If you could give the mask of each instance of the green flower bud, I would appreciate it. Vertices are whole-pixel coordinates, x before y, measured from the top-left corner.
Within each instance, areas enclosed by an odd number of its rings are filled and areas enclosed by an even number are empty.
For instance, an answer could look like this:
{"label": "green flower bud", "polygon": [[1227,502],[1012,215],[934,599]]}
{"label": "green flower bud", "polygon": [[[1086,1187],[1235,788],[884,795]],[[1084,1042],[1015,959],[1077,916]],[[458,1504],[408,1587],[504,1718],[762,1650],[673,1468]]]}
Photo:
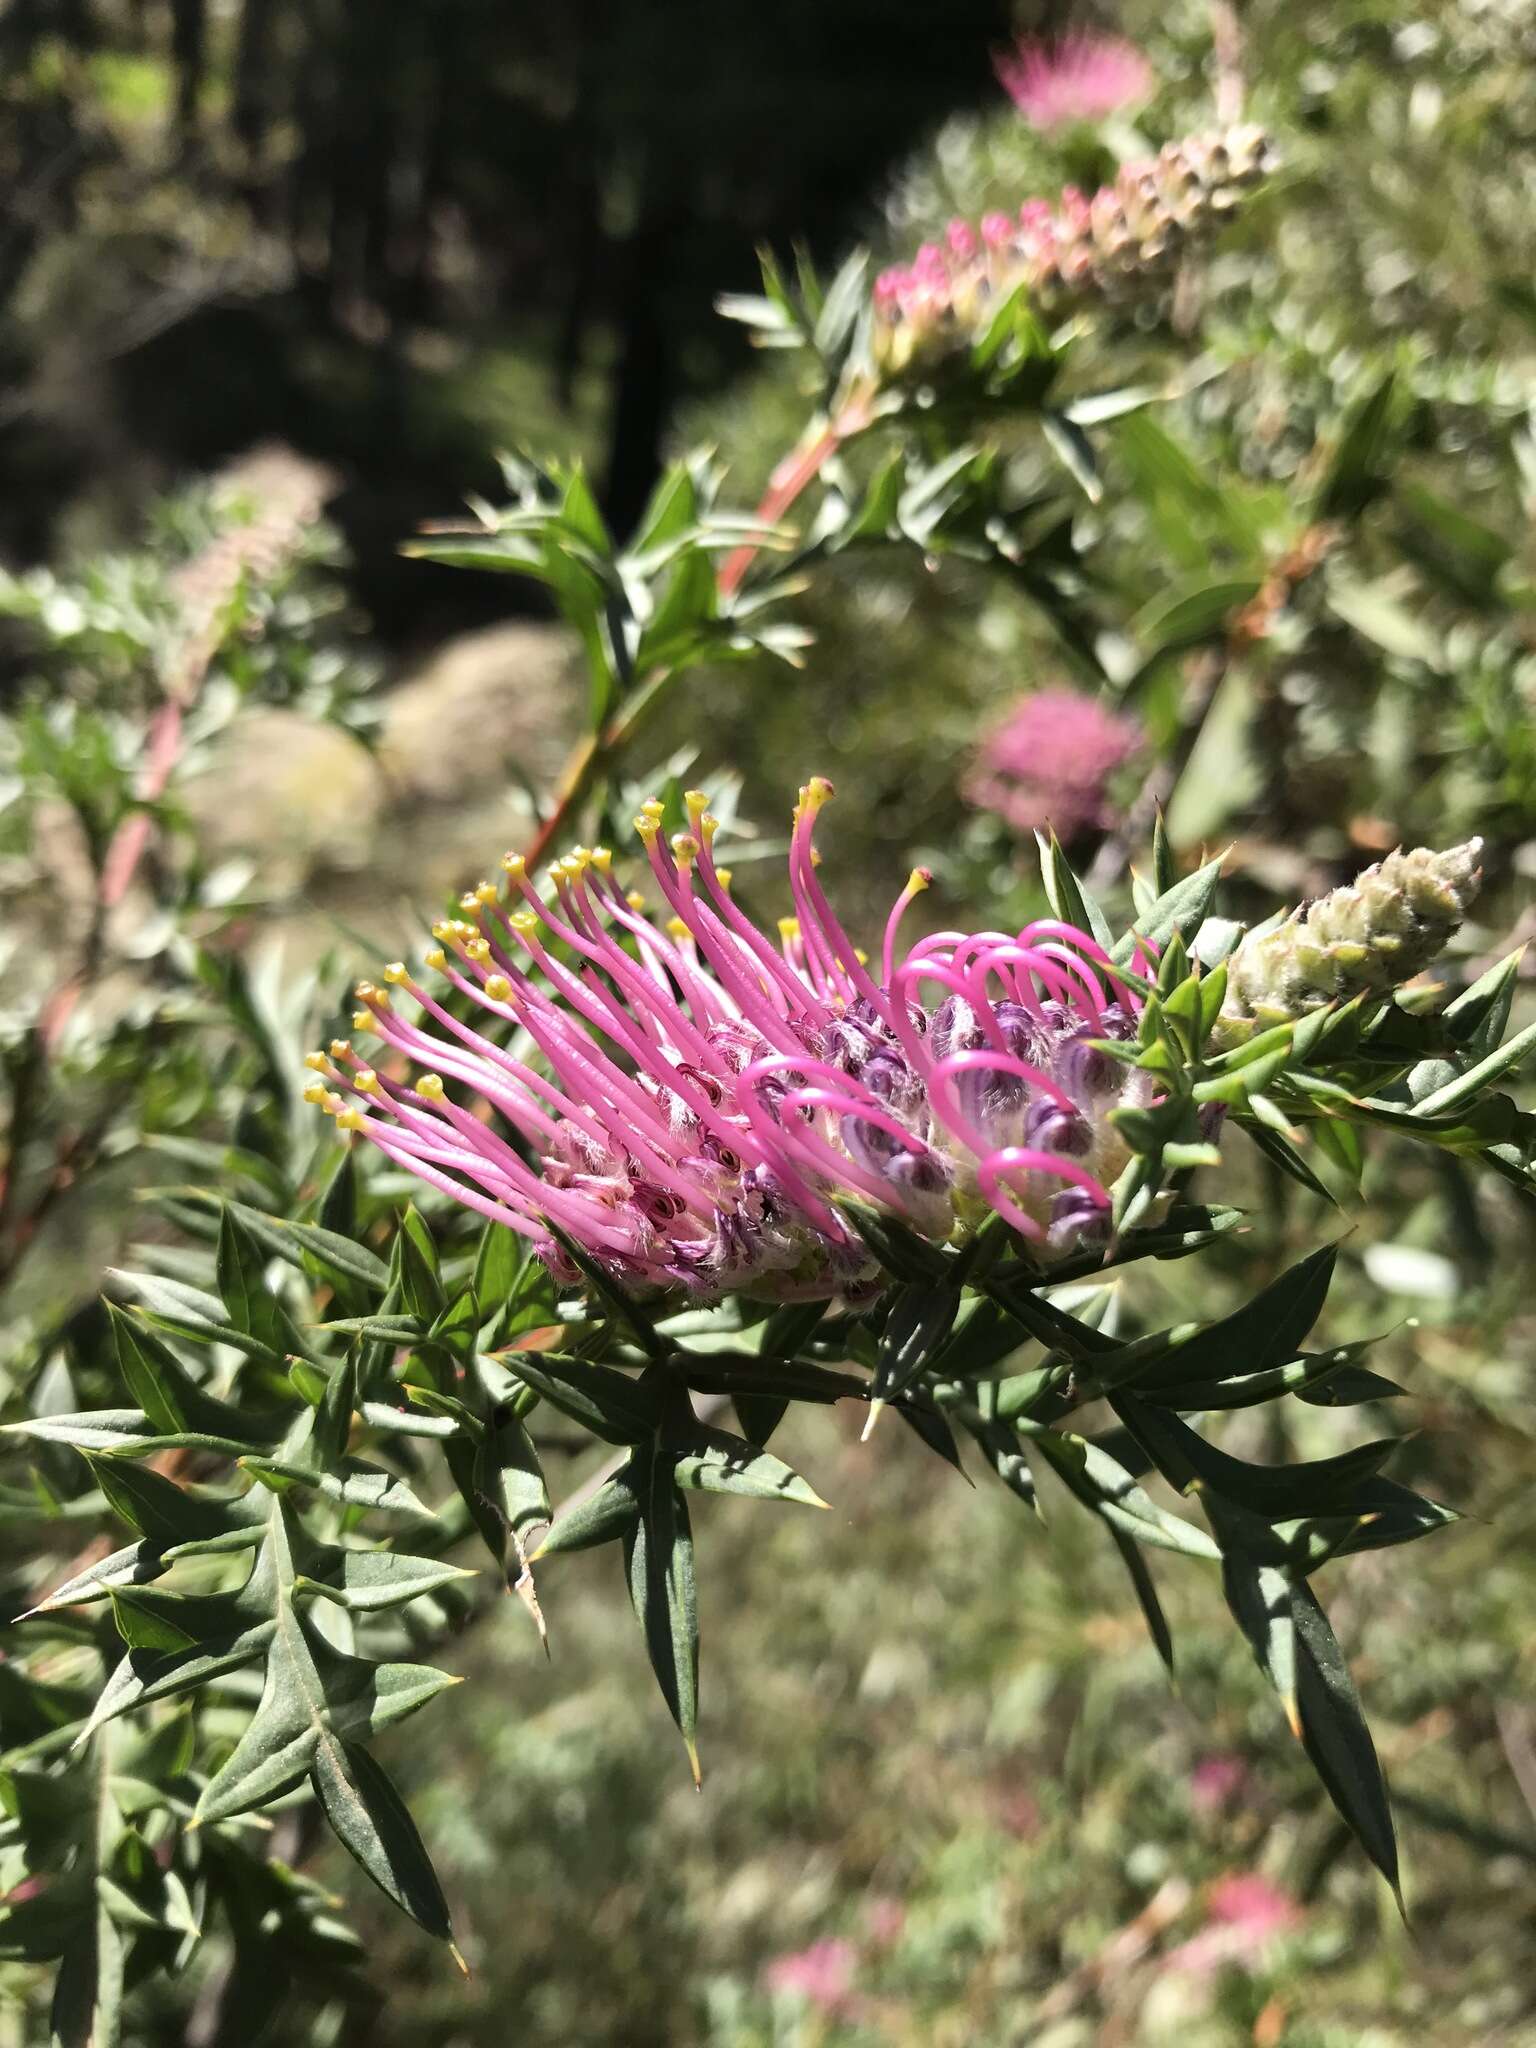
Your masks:
{"label": "green flower bud", "polygon": [[1216,1051],[1239,1043],[1261,1030],[1296,1019],[1324,1006],[1369,991],[1384,993],[1412,979],[1438,955],[1460,925],[1481,884],[1480,838],[1443,852],[1425,848],[1395,851],[1349,884],[1291,912],[1280,924],[1245,936],[1229,959],[1227,994],[1211,1038]]}

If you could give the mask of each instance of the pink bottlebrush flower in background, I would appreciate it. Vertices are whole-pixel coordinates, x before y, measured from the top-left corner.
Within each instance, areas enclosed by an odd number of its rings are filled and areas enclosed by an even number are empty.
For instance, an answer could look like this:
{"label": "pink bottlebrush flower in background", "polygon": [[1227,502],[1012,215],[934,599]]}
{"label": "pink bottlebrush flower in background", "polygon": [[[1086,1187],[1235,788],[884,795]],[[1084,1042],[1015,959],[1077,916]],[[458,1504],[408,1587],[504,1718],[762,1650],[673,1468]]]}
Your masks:
{"label": "pink bottlebrush flower in background", "polygon": [[1094,700],[1070,689],[1044,689],[1023,697],[985,741],[964,786],[964,794],[975,807],[994,812],[1021,834],[1051,826],[1064,844],[1111,821],[1107,786],[1112,775],[1141,749],[1145,737],[1135,720],[1108,710]]}
{"label": "pink bottlebrush flower in background", "polygon": [[1013,51],[995,58],[995,74],[1027,122],[1038,130],[1049,131],[1075,123],[1097,121],[1146,99],[1154,83],[1151,67],[1133,43],[1119,37],[1080,31],[1052,42],[1030,36],[1020,40]]}
{"label": "pink bottlebrush flower in background", "polygon": [[977,224],[951,221],[941,243],[926,243],[909,262],[883,270],[874,283],[871,347],[875,371],[885,381],[931,372],[945,358],[968,349],[986,333],[999,309],[1018,291],[1045,309],[1096,298],[1114,303],[1157,295],[1168,287],[1187,248],[1215,231],[1272,165],[1270,146],[1262,129],[1247,125],[1167,144],[1156,158],[1124,165],[1113,182],[1090,197],[1069,186],[1053,205],[1038,198],[1026,200],[1016,214],[991,211]]}
{"label": "pink bottlebrush flower in background", "polygon": [[859,1958],[852,1942],[842,1938],[824,1938],[799,1951],[785,1954],[771,1960],[764,1969],[764,1981],[771,1992],[798,1995],[819,2010],[832,2015],[846,2015],[852,2008],[852,1990]]}
{"label": "pink bottlebrush flower in background", "polygon": [[[1130,1155],[1108,1112],[1149,1098],[1150,1081],[1091,1042],[1134,1038],[1141,1002],[1092,936],[1051,918],[1008,932],[938,932],[897,954],[901,916],[930,879],[916,869],[895,902],[876,967],[844,932],[818,879],[813,826],[832,786],[818,777],[800,792],[788,857],[793,916],[781,920],[777,945],[739,909],[711,852],[716,823],[698,792],[687,797],[691,829],[665,842],[655,801],[635,821],[669,919],[657,924],[616,878],[608,850],[579,849],[549,870],[552,900],[537,892],[520,856],[507,856],[505,884],[481,883],[435,931],[426,966],[448,983],[436,994],[400,961],[360,988],[354,1027],[383,1041],[375,1067],[343,1039],[307,1058],[317,1077],[305,1095],[425,1182],[530,1239],[564,1285],[580,1280],[559,1233],[622,1284],[643,1293],[679,1289],[706,1301],[732,1290],[774,1300],[826,1298],[875,1286],[879,1271],[838,1202],[874,1203],[936,1241],[970,1230],[993,1210],[1049,1252],[1105,1233],[1112,1184]],[[397,991],[416,1007],[414,1020],[394,1009]]]}

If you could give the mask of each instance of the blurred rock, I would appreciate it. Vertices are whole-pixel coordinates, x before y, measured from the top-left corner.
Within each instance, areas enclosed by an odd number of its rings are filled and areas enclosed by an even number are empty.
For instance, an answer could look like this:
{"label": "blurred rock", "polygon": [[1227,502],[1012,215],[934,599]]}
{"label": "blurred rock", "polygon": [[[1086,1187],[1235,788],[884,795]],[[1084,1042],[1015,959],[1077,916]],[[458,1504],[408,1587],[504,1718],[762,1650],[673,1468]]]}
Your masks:
{"label": "blurred rock", "polygon": [[389,693],[379,751],[385,774],[400,797],[455,802],[466,792],[506,783],[543,789],[557,772],[575,728],[574,712],[579,688],[569,641],[558,629],[526,622],[509,622],[451,639],[416,673]]}

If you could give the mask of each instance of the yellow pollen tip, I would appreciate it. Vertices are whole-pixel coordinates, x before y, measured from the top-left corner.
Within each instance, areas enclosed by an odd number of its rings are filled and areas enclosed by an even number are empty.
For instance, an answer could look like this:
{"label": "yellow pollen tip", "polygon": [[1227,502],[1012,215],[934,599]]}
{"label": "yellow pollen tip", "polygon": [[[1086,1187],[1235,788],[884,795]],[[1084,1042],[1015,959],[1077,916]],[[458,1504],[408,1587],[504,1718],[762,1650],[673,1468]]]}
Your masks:
{"label": "yellow pollen tip", "polygon": [[826,778],[820,776],[811,778],[802,793],[802,802],[806,808],[814,812],[833,797],[835,793],[833,784]]}
{"label": "yellow pollen tip", "polygon": [[416,1084],[416,1092],[427,1099],[433,1101],[441,1100],[445,1093],[444,1082],[440,1076],[428,1073],[419,1077]]}
{"label": "yellow pollen tip", "polygon": [[728,868],[716,870],[716,880],[722,889],[729,891],[733,878],[733,871]]}
{"label": "yellow pollen tip", "polygon": [[684,939],[693,937],[691,930],[682,918],[674,916],[668,920],[665,928],[668,935],[676,939]]}
{"label": "yellow pollen tip", "polygon": [[444,972],[447,967],[447,955],[441,947],[434,947],[426,952],[424,958],[426,966],[436,972]]}
{"label": "yellow pollen tip", "polygon": [[591,857],[592,863],[603,876],[609,875],[613,856],[610,848],[600,846],[592,850]]}
{"label": "yellow pollen tip", "polygon": [[644,816],[660,821],[664,814],[665,807],[662,801],[654,797],[644,801],[640,808]]}
{"label": "yellow pollen tip", "polygon": [[450,924],[444,920],[439,920],[430,927],[432,937],[440,942],[445,943],[451,939],[453,934]]}
{"label": "yellow pollen tip", "polygon": [[706,794],[697,790],[691,790],[684,793],[684,803],[691,822],[696,825],[701,817],[709,808],[709,799]]}
{"label": "yellow pollen tip", "polygon": [[303,1091],[303,1100],[307,1103],[314,1105],[320,1105],[324,1104],[330,1092],[323,1081],[318,1080],[307,1085]]}
{"label": "yellow pollen tip", "polygon": [[796,917],[791,916],[778,919],[778,929],[782,939],[797,939],[800,934],[800,920]]}
{"label": "yellow pollen tip", "polygon": [[810,849],[810,861],[813,868],[818,868],[822,863],[822,856],[820,850],[813,846]]}
{"label": "yellow pollen tip", "polygon": [[643,812],[636,816],[633,822],[635,831],[642,841],[649,847],[659,832],[660,828],[659,820]]}
{"label": "yellow pollen tip", "polygon": [[869,957],[868,953],[864,949],[856,947],[854,950],[854,956],[856,961],[859,966],[863,967],[868,965]]}
{"label": "yellow pollen tip", "polygon": [[326,1114],[334,1116],[339,1115],[347,1106],[345,1098],[337,1092],[331,1092],[326,1096],[323,1105]]}
{"label": "yellow pollen tip", "polygon": [[396,985],[404,983],[409,979],[408,971],[404,962],[396,961],[387,964],[382,971],[385,984]]}
{"label": "yellow pollen tip", "polygon": [[512,990],[510,981],[503,975],[491,975],[485,981],[484,992],[487,998],[493,1002],[504,1003],[510,1000]]}
{"label": "yellow pollen tip", "polygon": [[331,1071],[330,1058],[322,1051],[316,1050],[305,1055],[304,1064],[307,1069],[322,1075],[329,1075]]}
{"label": "yellow pollen tip", "polygon": [[646,907],[646,899],[642,891],[636,890],[627,893],[625,900],[627,907],[636,912],[643,912]]}
{"label": "yellow pollen tip", "polygon": [[337,1038],[331,1041],[329,1047],[329,1055],[332,1060],[343,1060],[351,1053],[352,1049],[349,1040]]}
{"label": "yellow pollen tip", "polygon": [[358,1092],[367,1094],[376,1091],[379,1085],[377,1073],[369,1068],[361,1068],[353,1077],[353,1085]]}
{"label": "yellow pollen tip", "polygon": [[512,929],[521,936],[525,937],[536,930],[540,922],[538,915],[531,910],[524,910],[513,914],[508,921]]}
{"label": "yellow pollen tip", "polygon": [[926,868],[916,866],[911,872],[907,886],[907,892],[912,896],[925,891],[932,883],[932,871]]}
{"label": "yellow pollen tip", "polygon": [[478,903],[485,906],[493,905],[497,902],[500,892],[497,885],[488,880],[484,880],[478,884],[474,893]]}
{"label": "yellow pollen tip", "polygon": [[693,822],[705,846],[711,846],[719,827],[719,819],[713,814],[707,812]]}
{"label": "yellow pollen tip", "polygon": [[467,941],[463,950],[469,958],[479,964],[484,964],[491,959],[491,950],[489,942],[483,938],[475,938]]}
{"label": "yellow pollen tip", "polygon": [[699,841],[692,834],[680,833],[673,837],[671,844],[672,851],[679,864],[690,863],[696,858],[700,850]]}
{"label": "yellow pollen tip", "polygon": [[504,870],[515,883],[521,881],[526,873],[526,859],[520,854],[509,852],[503,858],[501,864]]}
{"label": "yellow pollen tip", "polygon": [[353,1013],[351,1021],[353,1030],[357,1032],[375,1032],[377,1027],[374,1011],[368,1009],[364,1009]]}
{"label": "yellow pollen tip", "polygon": [[368,981],[360,981],[355,985],[354,992],[355,996],[361,1001],[366,1002],[376,998],[380,993],[376,985]]}
{"label": "yellow pollen tip", "polygon": [[349,1131],[361,1131],[365,1126],[365,1118],[362,1112],[356,1109],[345,1109],[336,1115],[337,1128]]}
{"label": "yellow pollen tip", "polygon": [[476,914],[480,908],[480,900],[475,892],[465,892],[460,899],[460,908],[467,913]]}

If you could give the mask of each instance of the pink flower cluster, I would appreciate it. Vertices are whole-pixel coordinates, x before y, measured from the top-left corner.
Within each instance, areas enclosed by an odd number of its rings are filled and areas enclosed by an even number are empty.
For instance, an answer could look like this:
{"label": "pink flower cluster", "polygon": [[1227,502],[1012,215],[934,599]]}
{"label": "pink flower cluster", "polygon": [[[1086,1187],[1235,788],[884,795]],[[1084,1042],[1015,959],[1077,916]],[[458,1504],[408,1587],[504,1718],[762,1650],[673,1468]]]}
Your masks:
{"label": "pink flower cluster", "polygon": [[1261,128],[1244,127],[1168,144],[1156,158],[1124,165],[1113,183],[1089,197],[1074,187],[1064,189],[1055,208],[1042,199],[1027,200],[1016,214],[990,212],[978,223],[951,221],[942,243],[926,243],[908,264],[886,269],[875,282],[872,346],[876,367],[886,379],[930,370],[942,359],[979,341],[1004,303],[1020,291],[1047,309],[1074,298],[1131,299],[1153,294],[1169,282],[1186,247],[1215,230],[1271,165],[1270,147]]}
{"label": "pink flower cluster", "polygon": [[[687,797],[690,828],[666,842],[654,801],[635,822],[669,918],[657,924],[616,878],[608,850],[581,848],[549,869],[550,897],[539,894],[520,856],[507,856],[505,885],[482,883],[437,927],[426,963],[448,986],[436,992],[400,961],[360,988],[354,1026],[383,1042],[372,1065],[345,1039],[307,1059],[317,1076],[306,1096],[429,1185],[531,1239],[563,1283],[580,1278],[557,1231],[631,1290],[684,1290],[705,1301],[731,1290],[773,1299],[822,1298],[875,1285],[879,1274],[840,1202],[876,1204],[936,1241],[971,1228],[991,1211],[1046,1248],[1065,1248],[1107,1228],[1111,1184],[1129,1155],[1109,1112],[1144,1100],[1148,1079],[1092,1042],[1134,1038],[1140,1001],[1092,936],[1049,918],[1010,932],[937,932],[898,955],[898,925],[929,877],[918,869],[894,903],[876,970],[840,925],[818,878],[813,826],[832,788],[818,777],[801,790],[788,855],[793,915],[781,921],[777,946],[737,905],[711,851],[716,825],[702,794]],[[410,1020],[394,1008],[396,991],[415,1007]]]}
{"label": "pink flower cluster", "polygon": [[1110,776],[1137,752],[1145,739],[1139,724],[1070,689],[1047,689],[1024,696],[984,744],[963,789],[974,806],[994,812],[1020,833],[1051,827],[1064,844],[1110,822],[1106,792]]}
{"label": "pink flower cluster", "polygon": [[1123,38],[1080,32],[1051,43],[1037,38],[1022,38],[1014,52],[998,56],[994,64],[998,79],[1028,123],[1046,132],[1075,123],[1096,122],[1147,97],[1154,83],[1151,68],[1136,47]]}

